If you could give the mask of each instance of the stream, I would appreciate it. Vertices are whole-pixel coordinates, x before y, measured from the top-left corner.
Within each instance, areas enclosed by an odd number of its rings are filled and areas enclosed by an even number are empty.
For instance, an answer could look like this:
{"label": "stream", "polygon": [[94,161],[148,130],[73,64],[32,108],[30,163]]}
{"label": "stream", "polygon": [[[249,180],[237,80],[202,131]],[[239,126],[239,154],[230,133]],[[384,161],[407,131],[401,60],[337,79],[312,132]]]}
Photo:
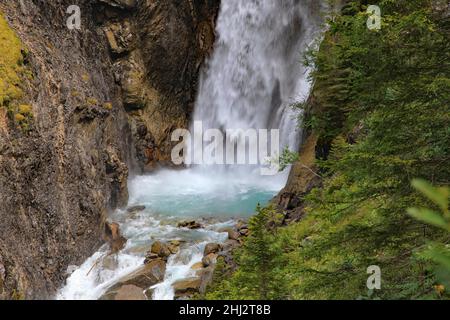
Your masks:
{"label": "stream", "polygon": [[[172,285],[176,281],[194,276],[195,272],[190,267],[202,261],[204,246],[209,243],[224,243],[228,238],[228,234],[219,231],[227,227],[233,226],[239,218],[245,219],[251,216],[258,203],[264,204],[271,200],[281,188],[284,180],[279,177],[270,177],[266,180],[257,179],[251,180],[236,177],[207,175],[198,170],[170,171],[161,171],[154,175],[136,177],[130,181],[130,206],[143,205],[146,209],[132,214],[126,210],[117,210],[109,219],[120,224],[122,233],[128,240],[125,249],[116,255],[105,259],[102,263],[95,265],[103,257],[108,254],[109,247],[105,245],[81,266],[68,278],[66,286],[58,293],[57,299],[80,300],[92,300],[99,299],[111,285],[142,266],[147,252],[155,240],[166,242],[179,239],[185,243],[179,253],[170,257],[167,266],[165,281],[155,287],[153,299],[162,300],[172,300],[174,296]],[[194,219],[204,225],[204,229],[192,230],[177,227],[178,223]]]}
{"label": "stream", "polygon": [[[202,261],[204,247],[209,243],[224,243],[228,238],[228,234],[220,231],[236,224],[239,219],[249,219],[258,204],[265,205],[285,186],[289,171],[273,176],[262,176],[255,167],[237,166],[214,167],[202,165],[182,170],[161,170],[150,175],[133,177],[129,182],[130,207],[137,205],[145,206],[145,210],[131,213],[125,209],[114,212],[109,219],[120,224],[122,233],[128,240],[125,250],[98,263],[99,259],[107,254],[108,246],[104,246],[80,266],[72,266],[65,286],[57,294],[57,299],[81,300],[94,300],[99,298],[120,279],[142,266],[146,255],[153,242],[179,240],[183,242],[180,251],[169,258],[164,281],[153,288],[152,300],[174,300],[173,282],[194,276],[191,266]],[[217,40],[213,55],[206,64],[202,75],[193,120],[202,122],[205,128],[232,129],[280,129],[281,147],[297,150],[302,136],[297,129],[298,112],[290,107],[292,103],[305,100],[310,90],[307,71],[301,63],[302,54],[311,43],[320,22],[319,13],[320,1],[310,0],[246,1],[238,0],[223,0],[217,23]],[[204,225],[203,229],[193,230],[177,227],[178,223],[187,220],[194,220]]]}

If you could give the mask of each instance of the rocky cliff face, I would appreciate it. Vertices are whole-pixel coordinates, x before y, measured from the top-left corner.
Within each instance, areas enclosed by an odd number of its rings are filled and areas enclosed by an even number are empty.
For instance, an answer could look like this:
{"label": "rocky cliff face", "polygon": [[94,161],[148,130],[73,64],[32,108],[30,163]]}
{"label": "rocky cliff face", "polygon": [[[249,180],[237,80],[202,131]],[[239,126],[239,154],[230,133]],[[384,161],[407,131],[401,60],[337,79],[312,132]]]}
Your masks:
{"label": "rocky cliff face", "polygon": [[309,133],[301,148],[299,161],[294,164],[291,170],[288,181],[286,186],[273,201],[275,204],[283,214],[283,224],[289,224],[295,222],[297,222],[303,218],[305,213],[304,198],[315,188],[320,186],[322,182],[316,163],[316,149],[318,146],[316,135]]}
{"label": "rocky cliff face", "polygon": [[18,64],[23,72],[19,73],[20,83],[14,84],[2,79],[6,86],[16,87],[24,94],[0,98],[0,299],[23,298],[49,298],[62,283],[68,266],[80,263],[100,245],[108,210],[127,205],[127,178],[132,169],[149,170],[159,164],[167,164],[170,153],[170,132],[176,128],[186,126],[193,106],[199,69],[214,43],[214,21],[219,6],[218,1],[208,0],[188,1],[80,0],[82,23],[81,30],[70,30],[66,27],[67,9],[74,1],[66,0],[47,1],[41,0],[0,1],[0,11],[22,43]]}
{"label": "rocky cliff face", "polygon": [[[129,3],[118,7],[107,6],[99,9],[99,16],[103,22],[103,29],[107,37],[113,61],[113,70],[116,82],[121,86],[124,105],[130,117],[138,168],[143,171],[150,171],[157,165],[171,165],[170,154],[173,145],[170,140],[170,134],[174,129],[187,127],[195,100],[198,76],[201,65],[212,49],[214,42],[214,25],[220,2],[216,0],[182,1],[148,1],[114,1]],[[112,1],[103,0],[102,2],[111,3]]]}

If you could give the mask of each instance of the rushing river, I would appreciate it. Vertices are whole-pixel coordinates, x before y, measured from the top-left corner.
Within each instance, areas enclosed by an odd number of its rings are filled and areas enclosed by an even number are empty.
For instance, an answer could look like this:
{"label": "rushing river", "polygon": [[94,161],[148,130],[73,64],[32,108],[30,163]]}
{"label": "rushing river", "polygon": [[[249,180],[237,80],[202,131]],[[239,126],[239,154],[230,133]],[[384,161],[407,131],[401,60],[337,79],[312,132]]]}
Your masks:
{"label": "rushing river", "polygon": [[[137,177],[130,181],[130,205],[145,205],[146,209],[136,213],[130,213],[125,210],[117,210],[110,219],[120,224],[124,236],[129,239],[125,249],[116,256],[107,258],[105,262],[97,263],[109,252],[106,245],[89,259],[68,278],[67,284],[58,294],[59,299],[83,300],[98,299],[113,284],[124,276],[138,269],[143,263],[145,255],[155,240],[163,241],[180,240],[187,242],[180,253],[170,258],[168,263],[165,281],[154,289],[154,299],[173,299],[174,293],[171,285],[178,280],[192,277],[195,272],[190,268],[202,260],[204,247],[207,243],[223,243],[229,235],[218,231],[234,224],[237,218],[247,218],[253,213],[257,203],[266,203],[282,188],[283,180],[278,177],[250,180],[237,177],[211,175],[206,175],[201,171],[192,169],[183,171],[161,171],[154,175]],[[190,219],[195,219],[205,225],[205,229],[193,230],[176,228],[178,223]]]}
{"label": "rushing river", "polygon": [[[135,177],[130,182],[130,205],[144,205],[146,210],[131,214],[126,210],[118,210],[109,219],[119,223],[123,234],[128,240],[126,248],[115,256],[101,260],[107,252],[106,245],[79,267],[74,267],[66,284],[57,295],[57,299],[98,299],[107,289],[121,278],[142,266],[145,255],[154,241],[182,240],[185,244],[179,253],[169,259],[164,282],[154,287],[153,299],[174,299],[172,284],[178,280],[193,276],[192,266],[202,260],[204,246],[208,243],[224,242],[228,236],[220,230],[235,223],[237,218],[247,218],[254,213],[257,204],[267,204],[283,187],[287,178],[287,172],[274,176],[260,176],[254,167],[245,168],[196,166],[186,170],[169,171],[163,170],[151,175]],[[297,113],[289,106],[294,102],[303,100],[307,97],[310,87],[307,81],[307,72],[301,64],[302,54],[312,40],[319,23],[320,0],[261,0],[257,1],[223,0],[217,24],[218,38],[213,56],[206,66],[200,85],[194,120],[202,122],[205,128],[230,129],[280,129],[281,145],[296,149],[301,139],[296,123]],[[187,219],[199,220],[207,227],[199,230],[177,229],[177,223]]]}

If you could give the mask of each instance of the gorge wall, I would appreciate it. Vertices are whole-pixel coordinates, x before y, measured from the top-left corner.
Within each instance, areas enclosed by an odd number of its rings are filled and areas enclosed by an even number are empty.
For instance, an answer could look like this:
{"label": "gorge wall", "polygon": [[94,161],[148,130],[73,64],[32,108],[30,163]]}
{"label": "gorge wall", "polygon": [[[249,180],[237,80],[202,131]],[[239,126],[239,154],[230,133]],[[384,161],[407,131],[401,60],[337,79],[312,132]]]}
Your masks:
{"label": "gorge wall", "polygon": [[[0,299],[51,298],[57,288],[64,282],[67,266],[79,264],[101,245],[105,219],[109,210],[126,205],[128,199],[127,178],[130,173],[153,170],[157,165],[168,165],[171,147],[170,136],[172,130],[188,125],[195,98],[199,71],[214,42],[214,24],[219,6],[219,0],[156,1],[144,0],[51,1],[37,0],[0,1],[0,12],[12,30],[2,30],[1,42],[5,42],[14,32],[20,40],[18,68],[19,83],[8,83],[8,79],[1,79],[5,85],[21,91],[21,95],[0,97]],[[67,9],[72,3],[81,7],[82,30],[70,30],[66,27]]]}

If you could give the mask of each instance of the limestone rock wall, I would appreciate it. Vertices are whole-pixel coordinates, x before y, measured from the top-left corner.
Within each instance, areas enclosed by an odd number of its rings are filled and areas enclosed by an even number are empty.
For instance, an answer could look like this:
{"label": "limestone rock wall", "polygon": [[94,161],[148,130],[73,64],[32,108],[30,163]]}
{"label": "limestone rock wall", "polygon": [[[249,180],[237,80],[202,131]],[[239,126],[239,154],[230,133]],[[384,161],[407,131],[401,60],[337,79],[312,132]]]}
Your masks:
{"label": "limestone rock wall", "polygon": [[103,29],[107,37],[113,63],[113,70],[116,82],[121,86],[124,104],[130,118],[134,139],[134,148],[139,171],[152,171],[158,165],[171,165],[170,155],[173,144],[170,140],[170,135],[175,129],[187,127],[194,106],[199,72],[203,63],[212,50],[215,41],[214,26],[220,4],[219,0],[175,1],[159,1],[141,0],[133,8],[126,7],[113,13],[103,10],[104,20]]}
{"label": "limestone rock wall", "polygon": [[[0,10],[27,49],[24,58],[30,76],[20,84],[25,94],[21,101],[12,101],[8,108],[0,107],[0,299],[51,298],[65,279],[67,266],[81,263],[101,245],[105,220],[110,210],[127,205],[127,177],[136,169],[140,172],[169,163],[171,130],[187,125],[195,98],[199,69],[210,51],[214,41],[214,22],[219,7],[218,0],[78,0],[82,15],[82,30],[70,30],[66,27],[67,7],[75,3],[70,0],[0,0]],[[13,113],[14,103],[31,105],[30,120],[25,130],[17,122]]]}

